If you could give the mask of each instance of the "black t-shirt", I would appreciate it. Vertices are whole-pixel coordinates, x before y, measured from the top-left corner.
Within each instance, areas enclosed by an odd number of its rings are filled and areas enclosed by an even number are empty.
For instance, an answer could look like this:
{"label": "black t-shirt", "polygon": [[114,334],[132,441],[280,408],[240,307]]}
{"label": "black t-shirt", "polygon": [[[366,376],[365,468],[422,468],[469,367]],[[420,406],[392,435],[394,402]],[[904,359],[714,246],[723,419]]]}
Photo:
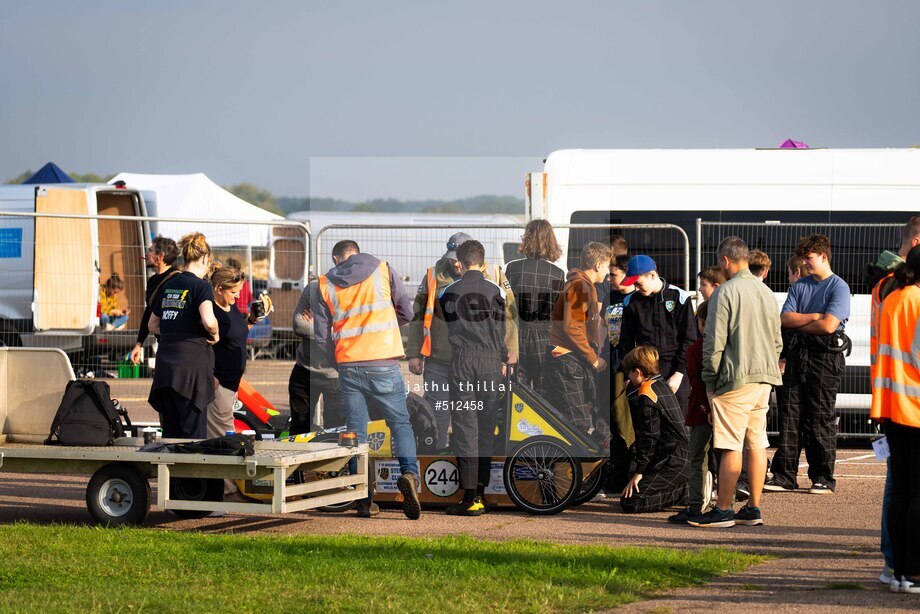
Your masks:
{"label": "black t-shirt", "polygon": [[225,389],[236,391],[245,369],[247,357],[246,352],[246,345],[249,331],[245,317],[239,311],[235,305],[231,306],[229,311],[225,311],[215,304],[214,310],[219,328],[219,342],[213,346],[215,358],[214,376]]}
{"label": "black t-shirt", "polygon": [[209,283],[186,271],[170,279],[164,285],[152,312],[160,318],[161,341],[176,341],[185,340],[206,343],[209,336],[200,320],[199,307],[204,301],[213,301],[213,291]]}

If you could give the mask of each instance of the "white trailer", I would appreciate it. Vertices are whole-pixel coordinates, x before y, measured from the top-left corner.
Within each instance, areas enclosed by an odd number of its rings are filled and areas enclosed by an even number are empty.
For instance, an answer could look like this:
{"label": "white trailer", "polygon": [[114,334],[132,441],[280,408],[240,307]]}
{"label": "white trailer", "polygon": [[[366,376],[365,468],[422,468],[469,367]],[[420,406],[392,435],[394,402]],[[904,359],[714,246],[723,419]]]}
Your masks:
{"label": "white trailer", "polygon": [[[86,504],[95,522],[112,526],[139,524],[145,520],[152,502],[150,480],[157,479],[157,505],[185,518],[201,518],[214,511],[267,514],[292,512],[349,502],[367,496],[367,444],[351,448],[332,443],[255,442],[255,453],[248,457],[141,451],[142,437],[118,438],[113,446],[59,446],[43,445],[68,381],[75,377],[65,353],[58,349],[0,348],[0,473],[18,474],[91,475],[86,492]],[[224,479],[242,480],[262,486],[267,496],[260,502],[222,502]],[[310,478],[299,484],[288,484],[288,478],[298,469]],[[355,474],[338,475],[353,457],[359,468]],[[163,440],[165,444],[184,440]]]}

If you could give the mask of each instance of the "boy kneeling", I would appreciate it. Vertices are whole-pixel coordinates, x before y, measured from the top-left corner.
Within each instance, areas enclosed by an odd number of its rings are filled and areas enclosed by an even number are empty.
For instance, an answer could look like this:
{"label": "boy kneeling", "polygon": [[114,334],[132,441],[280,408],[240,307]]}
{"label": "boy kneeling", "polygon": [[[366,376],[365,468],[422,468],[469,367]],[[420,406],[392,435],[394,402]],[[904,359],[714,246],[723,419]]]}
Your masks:
{"label": "boy kneeling", "polygon": [[448,515],[479,516],[486,511],[483,495],[491,475],[491,463],[498,413],[497,402],[508,358],[508,351],[504,340],[506,327],[505,314],[506,295],[502,288],[484,277],[485,249],[479,241],[469,240],[457,247],[457,257],[461,264],[462,278],[443,289],[439,299],[448,329],[448,338],[453,350],[449,373],[449,391],[452,431],[452,443],[457,460],[464,497],[461,502],[446,509]]}
{"label": "boy kneeling", "polygon": [[688,499],[688,479],[690,474],[689,453],[689,441],[684,424],[684,417],[679,403],[667,382],[660,377],[657,350],[650,346],[639,346],[630,351],[622,360],[622,366],[633,388],[628,395],[635,436],[633,458],[630,469],[631,477],[623,491],[620,505],[625,513],[655,512],[673,506],[686,506]]}

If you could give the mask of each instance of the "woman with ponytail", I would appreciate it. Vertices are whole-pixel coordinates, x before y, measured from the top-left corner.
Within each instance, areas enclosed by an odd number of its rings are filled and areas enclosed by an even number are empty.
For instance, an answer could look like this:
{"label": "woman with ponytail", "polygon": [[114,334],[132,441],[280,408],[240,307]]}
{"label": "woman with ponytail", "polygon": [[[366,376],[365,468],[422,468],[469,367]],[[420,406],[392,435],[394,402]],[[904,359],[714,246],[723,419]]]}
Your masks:
{"label": "woman with ponytail", "polygon": [[871,370],[872,380],[872,400],[871,417],[882,421],[890,450],[890,499],[887,518],[893,557],[893,578],[889,587],[892,592],[920,593],[920,350],[920,329],[920,245],[911,248],[904,263],[894,272],[897,288],[887,296],[881,304],[876,325],[878,348]]}
{"label": "woman with ponytail", "polygon": [[164,437],[201,439],[207,436],[207,407],[214,397],[214,353],[211,346],[219,341],[219,330],[213,307],[214,301],[211,285],[204,279],[208,276],[212,262],[211,249],[202,233],[191,233],[182,237],[178,244],[184,263],[184,271],[166,281],[151,315],[149,326],[151,332],[160,336],[152,387],[148,400],[159,414]]}
{"label": "woman with ponytail", "polygon": [[223,436],[228,431],[234,430],[233,419],[233,407],[237,397],[237,392],[247,363],[247,342],[249,330],[259,319],[252,312],[248,318],[242,314],[240,296],[244,286],[244,276],[240,270],[231,266],[223,267],[218,261],[213,264],[210,278],[215,306],[214,313],[218,323],[220,341],[213,346],[215,358],[214,383],[215,389],[215,398],[208,407],[207,432],[209,437]]}

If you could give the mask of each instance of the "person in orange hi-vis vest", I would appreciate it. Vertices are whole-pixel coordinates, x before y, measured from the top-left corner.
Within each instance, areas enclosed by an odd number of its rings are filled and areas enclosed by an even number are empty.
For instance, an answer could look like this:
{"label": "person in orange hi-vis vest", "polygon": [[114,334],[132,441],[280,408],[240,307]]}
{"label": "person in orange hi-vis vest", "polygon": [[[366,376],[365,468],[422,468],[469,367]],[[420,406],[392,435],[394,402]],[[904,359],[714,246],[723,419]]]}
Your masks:
{"label": "person in orange hi-vis vest", "polygon": [[[882,252],[877,261],[869,266],[867,273],[872,291],[870,317],[870,356],[872,365],[876,363],[878,350],[878,329],[882,303],[897,287],[897,281],[892,273],[901,265],[912,248],[920,244],[920,216],[913,216],[903,227],[901,244],[897,254],[887,251]],[[880,550],[884,558],[884,567],[878,578],[880,582],[891,585],[894,575],[894,558],[887,518],[891,497],[891,467],[889,458],[882,506],[880,540]],[[879,398],[879,411],[882,411],[881,399],[882,391],[873,391]]]}
{"label": "person in orange hi-vis vest", "polygon": [[877,341],[875,359],[870,369],[872,381],[872,404],[870,416],[882,421],[890,451],[890,496],[887,518],[892,554],[893,572],[890,587],[893,592],[920,593],[920,246],[915,246],[909,252],[905,262],[893,273],[898,287],[882,301],[876,322]]}
{"label": "person in orange hi-vis vest", "polygon": [[[420,485],[415,436],[410,423],[406,399],[407,392],[398,362],[404,353],[399,327],[412,319],[412,305],[397,275],[388,264],[368,254],[362,254],[356,241],[346,240],[335,244],[331,255],[335,266],[317,280],[321,298],[314,311],[314,340],[338,369],[340,390],[345,410],[347,429],[356,433],[360,444],[367,440],[368,401],[372,399],[380,409],[389,428],[401,472],[396,484],[404,498],[403,511],[409,519],[419,519],[420,505],[417,492]],[[371,500],[372,490],[358,505],[358,516],[365,517],[375,516],[380,510]],[[353,461],[351,470],[357,470]]]}
{"label": "person in orange hi-vis vest", "polygon": [[[406,355],[409,359],[409,371],[416,375],[423,375],[424,397],[434,408],[438,433],[435,445],[438,451],[445,451],[449,446],[448,431],[451,425],[451,412],[447,409],[449,402],[449,379],[448,374],[453,354],[442,309],[437,300],[438,295],[449,285],[461,278],[461,272],[456,250],[459,246],[473,238],[464,232],[457,232],[448,239],[444,255],[428,270],[419,287],[414,302],[414,317],[408,328]],[[506,330],[505,339],[509,354],[508,365],[517,363],[519,350],[517,324],[517,310],[514,293],[500,266],[486,263],[484,274],[485,278],[501,287],[506,294],[505,313]]]}

